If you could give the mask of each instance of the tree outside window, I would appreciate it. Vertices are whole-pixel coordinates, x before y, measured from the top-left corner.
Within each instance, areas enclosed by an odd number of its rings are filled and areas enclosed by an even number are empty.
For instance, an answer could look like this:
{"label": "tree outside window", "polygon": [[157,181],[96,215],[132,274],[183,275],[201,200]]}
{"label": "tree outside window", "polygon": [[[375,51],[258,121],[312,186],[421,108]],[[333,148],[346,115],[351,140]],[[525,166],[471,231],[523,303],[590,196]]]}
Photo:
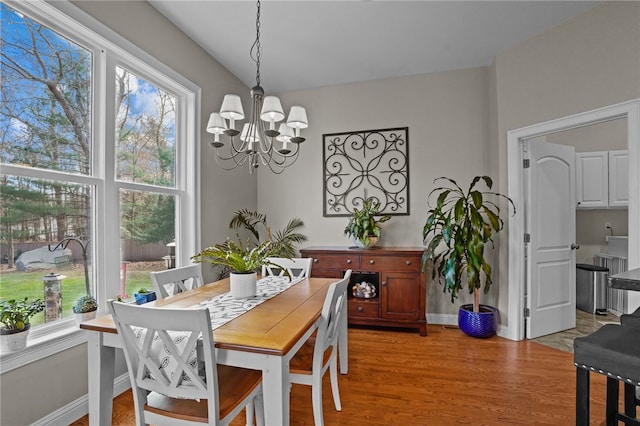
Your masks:
{"label": "tree outside window", "polygon": [[[118,203],[120,214],[120,247],[109,248],[121,252],[121,293],[132,293],[135,288],[151,286],[148,271],[165,268],[162,257],[168,253],[167,244],[176,239],[175,210],[181,199],[176,180],[176,135],[177,97],[159,84],[119,66],[106,72],[106,77],[115,79],[116,92],[105,96],[115,96],[116,111],[109,115],[117,140],[104,142],[115,146],[115,159],[110,161],[104,153],[97,151],[93,123],[97,103],[105,101],[92,88],[101,86],[95,82],[94,68],[100,59],[100,48],[88,47],[81,41],[75,40],[2,3],[0,7],[1,21],[0,67],[1,85],[0,128],[0,196],[0,242],[1,246],[0,299],[43,297],[43,276],[52,272],[65,276],[62,290],[63,318],[71,315],[71,307],[77,298],[86,293],[82,246],[86,244],[90,291],[96,292],[92,263],[103,261],[93,256],[96,220],[105,207],[102,203]],[[95,196],[99,185],[112,186],[116,199],[104,200]],[[106,181],[93,168],[98,163],[100,169],[113,168],[116,180]],[[49,251],[68,237],[83,244],[68,244],[66,250]],[[32,320],[34,326],[44,321],[44,313]]]}

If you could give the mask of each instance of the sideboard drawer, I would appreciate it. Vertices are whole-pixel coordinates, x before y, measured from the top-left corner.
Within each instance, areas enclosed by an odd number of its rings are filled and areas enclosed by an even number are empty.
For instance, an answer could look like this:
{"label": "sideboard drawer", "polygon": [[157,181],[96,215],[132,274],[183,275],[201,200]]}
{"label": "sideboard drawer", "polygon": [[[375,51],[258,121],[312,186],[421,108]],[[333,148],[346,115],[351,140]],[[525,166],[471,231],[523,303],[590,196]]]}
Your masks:
{"label": "sideboard drawer", "polygon": [[351,297],[348,301],[348,317],[360,317],[377,318],[379,315],[379,303],[371,301],[362,301]]}
{"label": "sideboard drawer", "polygon": [[361,258],[361,270],[382,271],[413,272],[420,272],[421,268],[421,258],[416,256],[409,256],[405,257],[395,256],[371,255],[363,255]]}
{"label": "sideboard drawer", "polygon": [[359,256],[357,254],[353,256],[335,255],[325,255],[327,254],[317,255],[312,252],[309,256],[313,258],[312,272],[315,269],[352,269],[356,270],[360,268]]}

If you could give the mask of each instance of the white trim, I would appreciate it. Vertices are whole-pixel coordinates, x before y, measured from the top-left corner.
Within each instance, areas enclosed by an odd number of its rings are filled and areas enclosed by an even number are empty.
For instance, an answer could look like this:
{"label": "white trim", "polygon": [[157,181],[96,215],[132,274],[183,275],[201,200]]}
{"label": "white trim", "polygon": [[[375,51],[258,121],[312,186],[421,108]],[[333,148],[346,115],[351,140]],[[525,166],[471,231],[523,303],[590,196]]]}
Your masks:
{"label": "white trim", "polygon": [[457,326],[458,322],[457,318],[457,314],[439,314],[433,313],[431,314],[427,314],[426,318],[428,324],[449,325],[453,325]]}
{"label": "white trim", "polygon": [[78,329],[74,321],[74,326],[60,331],[53,334],[48,334],[39,338],[32,338],[31,331],[27,341],[27,348],[18,352],[4,353],[0,354],[0,374],[3,374],[25,365],[45,358],[55,354],[87,342],[87,331]]}
{"label": "white trim", "polygon": [[[516,206],[522,206],[524,202],[523,198],[524,188],[522,169],[522,158],[520,141],[564,130],[568,130],[620,118],[626,118],[628,130],[629,168],[629,268],[640,267],[640,222],[638,218],[640,214],[640,98],[617,104],[553,120],[513,130],[507,132],[508,169],[508,195],[514,202]],[[523,319],[525,274],[523,262],[524,254],[523,240],[525,215],[520,214],[509,217],[509,242],[508,247],[509,269],[508,311],[509,327],[499,335],[514,340],[521,340],[525,337],[524,317]],[[640,295],[629,294],[630,306],[640,305]]]}

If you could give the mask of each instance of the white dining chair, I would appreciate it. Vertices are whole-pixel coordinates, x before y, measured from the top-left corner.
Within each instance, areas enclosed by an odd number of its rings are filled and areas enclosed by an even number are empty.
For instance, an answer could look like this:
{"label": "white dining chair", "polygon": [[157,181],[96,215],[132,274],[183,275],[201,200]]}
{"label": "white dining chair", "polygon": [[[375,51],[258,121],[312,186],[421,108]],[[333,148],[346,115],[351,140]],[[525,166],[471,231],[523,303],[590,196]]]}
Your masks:
{"label": "white dining chair", "polygon": [[299,278],[310,277],[313,258],[290,258],[269,257],[266,260],[276,265],[262,265],[262,276],[272,275],[281,276],[285,275],[285,270],[288,271],[292,278]]}
{"label": "white dining chair", "polygon": [[203,286],[203,280],[201,264],[196,264],[160,271],[150,272],[151,279],[155,290],[159,298],[165,298],[180,292]]}
{"label": "white dining chair", "polygon": [[318,327],[316,332],[301,348],[292,359],[290,363],[290,383],[312,386],[312,400],[315,426],[324,426],[323,417],[322,394],[322,379],[327,370],[329,370],[334,404],[337,411],[341,411],[341,404],[338,386],[338,371],[337,366],[338,338],[341,333],[341,319],[346,313],[346,291],[352,271],[347,269],[343,278],[331,284],[326,295],[321,315],[318,321]]}
{"label": "white dining chair", "polygon": [[262,380],[260,371],[222,365],[217,365],[209,309],[170,309],[141,306],[114,301],[109,301],[114,322],[124,345],[124,351],[133,394],[137,425],[228,425],[247,406],[247,425],[253,424],[254,403],[258,426],[264,424],[264,409],[262,401]]}

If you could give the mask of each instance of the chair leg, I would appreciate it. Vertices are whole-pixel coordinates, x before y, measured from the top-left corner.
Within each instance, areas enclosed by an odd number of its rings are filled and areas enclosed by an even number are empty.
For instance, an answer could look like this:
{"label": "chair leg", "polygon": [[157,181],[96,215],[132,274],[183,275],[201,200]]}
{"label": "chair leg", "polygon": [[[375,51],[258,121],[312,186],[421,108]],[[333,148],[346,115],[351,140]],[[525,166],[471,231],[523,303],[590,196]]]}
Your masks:
{"label": "chair leg", "polygon": [[255,405],[256,421],[257,426],[265,426],[264,413],[264,407],[263,394],[261,391],[256,397],[254,400]]}
{"label": "chair leg", "polygon": [[589,403],[590,383],[589,370],[578,367],[576,367],[576,426],[589,426],[589,422],[590,412]]}
{"label": "chair leg", "polygon": [[338,362],[335,356],[330,362],[329,371],[330,369],[330,376],[332,392],[335,407],[337,411],[341,411],[341,402],[339,393],[338,380]]}
{"label": "chair leg", "polygon": [[624,411],[626,415],[632,418],[636,418],[636,404],[635,389],[635,385],[627,383],[624,383]]}
{"label": "chair leg", "polygon": [[323,417],[322,392],[322,374],[315,374],[312,380],[312,400],[314,419],[315,426],[324,426]]}
{"label": "chair leg", "polygon": [[617,419],[618,410],[619,394],[619,383],[617,379],[609,377],[607,377],[606,400],[606,426],[615,426],[618,424]]}
{"label": "chair leg", "polygon": [[246,426],[252,426],[255,424],[253,423],[254,417],[254,405],[255,399],[250,402],[250,403],[246,405],[245,409],[246,419]]}

